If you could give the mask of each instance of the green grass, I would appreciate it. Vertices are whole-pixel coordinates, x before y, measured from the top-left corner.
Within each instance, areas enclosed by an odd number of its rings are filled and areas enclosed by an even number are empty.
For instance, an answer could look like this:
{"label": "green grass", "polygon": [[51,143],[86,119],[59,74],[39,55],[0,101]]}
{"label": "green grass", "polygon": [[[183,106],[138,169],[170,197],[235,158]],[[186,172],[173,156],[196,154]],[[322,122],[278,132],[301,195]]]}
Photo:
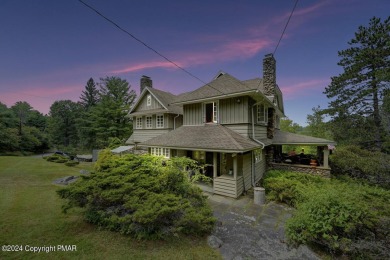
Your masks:
{"label": "green grass", "polygon": [[220,254],[207,246],[206,238],[187,237],[173,238],[168,241],[140,241],[112,232],[97,229],[97,227],[83,221],[80,210],[72,210],[66,214],[62,213],[61,206],[64,202],[57,196],[56,191],[60,186],[52,184],[54,179],[72,175],[79,175],[81,169],[91,170],[91,163],[81,163],[74,167],[68,167],[62,164],[48,162],[38,157],[0,157],[0,245],[6,245],[39,246],[47,246],[68,245],[77,245],[77,252],[59,252],[61,251],[35,253],[23,251],[19,252],[6,252],[0,251],[0,259],[126,259],[221,259]]}

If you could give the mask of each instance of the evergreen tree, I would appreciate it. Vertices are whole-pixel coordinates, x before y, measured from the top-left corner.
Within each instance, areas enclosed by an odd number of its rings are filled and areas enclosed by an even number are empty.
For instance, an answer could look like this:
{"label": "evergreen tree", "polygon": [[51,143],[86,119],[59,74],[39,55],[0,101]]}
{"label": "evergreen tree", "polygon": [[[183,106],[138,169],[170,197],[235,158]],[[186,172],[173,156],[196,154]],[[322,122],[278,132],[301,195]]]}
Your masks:
{"label": "evergreen tree", "polygon": [[48,130],[50,139],[54,145],[67,147],[70,146],[77,146],[79,140],[77,132],[77,128],[76,121],[81,108],[79,104],[74,102],[70,100],[59,100],[61,101],[56,101],[51,105],[49,115],[50,117],[48,121]]}
{"label": "evergreen tree", "polygon": [[365,140],[374,142],[380,149],[383,138],[382,133],[382,121],[380,113],[380,106],[385,88],[389,88],[389,77],[383,75],[388,75],[390,68],[390,17],[382,22],[380,18],[373,17],[370,21],[368,27],[360,26],[355,34],[355,38],[347,43],[352,47],[338,52],[341,59],[337,64],[343,67],[344,72],[337,76],[333,77],[330,85],[326,88],[324,93],[328,98],[332,99],[326,112],[332,116],[334,121],[342,122],[346,118],[358,119],[358,122],[366,124],[357,126],[368,131],[367,134],[373,133],[372,140]]}
{"label": "evergreen tree", "polygon": [[88,109],[87,110],[91,107],[95,106],[98,103],[99,99],[99,92],[93,79],[94,78],[90,78],[87,83],[85,87],[85,89],[82,93],[80,97],[80,102],[84,108]]}
{"label": "evergreen tree", "polygon": [[99,103],[92,109],[91,113],[94,130],[97,134],[97,146],[102,147],[106,147],[108,144],[108,139],[111,137],[116,137],[123,141],[130,136],[132,132],[132,127],[130,119],[126,117],[136,97],[135,91],[131,89],[131,87],[127,81],[117,77],[107,77],[105,78],[101,78],[99,93]]}

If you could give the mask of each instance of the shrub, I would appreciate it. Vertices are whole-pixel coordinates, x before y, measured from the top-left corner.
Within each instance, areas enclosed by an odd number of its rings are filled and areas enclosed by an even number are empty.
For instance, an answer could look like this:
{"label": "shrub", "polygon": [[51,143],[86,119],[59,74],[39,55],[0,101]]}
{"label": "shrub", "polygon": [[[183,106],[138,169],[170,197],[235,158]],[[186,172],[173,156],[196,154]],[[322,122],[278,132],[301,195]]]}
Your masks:
{"label": "shrub", "polygon": [[87,176],[82,176],[81,180],[57,191],[61,198],[67,199],[67,203],[63,207],[64,212],[73,207],[80,207],[85,208],[85,220],[104,228],[130,235],[137,238],[165,238],[173,235],[184,234],[202,235],[210,232],[213,228],[215,221],[206,199],[199,188],[191,184],[184,169],[186,165],[195,163],[191,160],[186,158],[173,158],[169,160],[159,157],[147,155],[142,156],[129,154],[120,157],[104,151],[99,154],[99,158],[95,166],[95,172]]}
{"label": "shrub", "polygon": [[46,160],[50,162],[63,163],[68,162],[69,160],[69,158],[58,154],[53,154],[53,155],[42,157]]}
{"label": "shrub", "polygon": [[296,207],[296,211],[286,224],[286,234],[289,241],[294,244],[314,244],[319,246],[333,254],[344,254],[356,258],[388,259],[390,255],[390,191],[346,177],[340,178],[327,179],[302,173],[279,171],[270,171],[266,176],[264,182],[269,198],[288,203]]}
{"label": "shrub", "polygon": [[68,161],[64,163],[66,164],[64,165],[71,167],[79,164],[79,162],[77,161]]}
{"label": "shrub", "polygon": [[374,152],[362,149],[356,146],[350,145],[351,146],[338,147],[335,153],[331,157],[330,161],[333,175],[347,175],[354,178],[358,178],[367,180],[372,183],[380,185],[389,188],[390,186],[390,155],[379,152]]}

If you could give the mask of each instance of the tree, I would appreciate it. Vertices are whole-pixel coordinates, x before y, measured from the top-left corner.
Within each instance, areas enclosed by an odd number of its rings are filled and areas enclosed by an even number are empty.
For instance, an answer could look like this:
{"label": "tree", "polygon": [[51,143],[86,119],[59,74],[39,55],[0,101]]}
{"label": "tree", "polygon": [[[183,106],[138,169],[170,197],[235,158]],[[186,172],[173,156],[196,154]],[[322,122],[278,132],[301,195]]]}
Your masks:
{"label": "tree", "polygon": [[51,105],[49,114],[48,127],[49,136],[51,140],[54,145],[63,146],[67,147],[71,145],[76,146],[79,140],[77,132],[76,120],[80,111],[80,105],[70,100],[59,100],[61,101],[56,101]]}
{"label": "tree", "polygon": [[80,102],[84,108],[88,109],[87,110],[91,107],[95,106],[98,103],[99,99],[99,92],[93,79],[94,78],[90,78],[87,83],[85,87],[85,89],[82,93],[80,97]]}
{"label": "tree", "polygon": [[298,124],[294,122],[290,119],[289,118],[285,118],[280,120],[280,129],[287,132],[296,133],[300,130],[303,128]]}
{"label": "tree", "polygon": [[22,129],[23,127],[26,123],[29,115],[32,110],[32,108],[29,103],[20,101],[16,102],[11,108],[14,112],[18,119],[18,131],[19,135],[22,135]]}
{"label": "tree", "polygon": [[96,131],[97,137],[97,145],[101,148],[105,147],[109,144],[108,141],[110,137],[116,137],[122,140],[129,137],[132,132],[132,128],[130,119],[126,117],[136,97],[135,91],[132,90],[128,82],[118,77],[108,77],[104,78],[101,78],[99,93],[99,102],[96,106],[92,108],[91,113],[94,131]]}
{"label": "tree", "polygon": [[360,26],[355,34],[355,38],[348,42],[351,47],[345,50],[339,51],[338,54],[341,59],[337,64],[343,67],[344,72],[337,76],[331,78],[331,83],[325,90],[324,94],[331,99],[327,112],[335,119],[341,116],[348,117],[352,116],[356,117],[363,116],[366,120],[368,124],[366,126],[370,132],[374,133],[372,141],[380,148],[382,139],[381,131],[382,127],[382,122],[380,114],[380,106],[385,89],[389,89],[390,51],[390,17],[382,22],[380,18],[373,17],[370,21],[368,27]]}
{"label": "tree", "polygon": [[331,134],[329,130],[329,123],[325,122],[324,121],[324,116],[322,110],[319,105],[315,108],[312,108],[313,114],[311,114],[307,115],[307,121],[308,125],[305,129],[309,131],[309,135],[316,137],[328,139],[332,139]]}

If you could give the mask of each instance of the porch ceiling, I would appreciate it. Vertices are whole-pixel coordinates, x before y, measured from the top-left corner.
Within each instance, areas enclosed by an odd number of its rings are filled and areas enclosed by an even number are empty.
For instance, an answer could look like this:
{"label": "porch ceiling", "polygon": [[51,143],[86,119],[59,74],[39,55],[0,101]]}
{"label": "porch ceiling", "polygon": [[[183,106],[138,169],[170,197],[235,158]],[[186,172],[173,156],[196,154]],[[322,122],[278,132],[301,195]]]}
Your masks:
{"label": "porch ceiling", "polygon": [[285,144],[294,145],[333,145],[337,144],[334,141],[325,139],[308,136],[277,130],[275,130],[274,138],[273,139],[272,143],[276,145],[287,145]]}

